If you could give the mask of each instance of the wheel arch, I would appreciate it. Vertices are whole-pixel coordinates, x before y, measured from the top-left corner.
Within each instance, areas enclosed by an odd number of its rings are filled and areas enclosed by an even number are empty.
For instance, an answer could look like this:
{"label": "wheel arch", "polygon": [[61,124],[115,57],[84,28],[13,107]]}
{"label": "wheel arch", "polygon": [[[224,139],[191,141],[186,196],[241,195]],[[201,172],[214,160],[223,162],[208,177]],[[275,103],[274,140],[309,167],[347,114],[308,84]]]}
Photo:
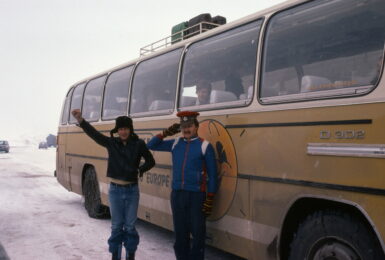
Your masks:
{"label": "wheel arch", "polygon": [[319,196],[308,195],[304,195],[293,200],[287,209],[281,224],[281,229],[278,240],[278,249],[279,259],[287,259],[290,251],[290,244],[294,234],[298,228],[301,222],[305,220],[308,215],[316,211],[324,209],[332,209],[347,212],[356,216],[373,232],[381,246],[383,251],[385,252],[385,248],[384,241],[382,240],[377,228],[365,210],[357,204],[351,201]]}

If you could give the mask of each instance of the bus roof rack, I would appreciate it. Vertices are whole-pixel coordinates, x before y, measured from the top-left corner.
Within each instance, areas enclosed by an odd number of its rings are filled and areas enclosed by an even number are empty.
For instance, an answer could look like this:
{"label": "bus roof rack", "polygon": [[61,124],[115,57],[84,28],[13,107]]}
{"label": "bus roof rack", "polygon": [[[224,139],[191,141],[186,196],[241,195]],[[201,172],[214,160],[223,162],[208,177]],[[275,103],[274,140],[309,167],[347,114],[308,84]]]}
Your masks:
{"label": "bus roof rack", "polygon": [[201,22],[182,30],[176,32],[171,35],[152,43],[141,48],[140,49],[140,56],[142,56],[153,53],[159,49],[167,47],[173,44],[183,40],[200,34],[217,27],[221,25],[221,24],[209,22]]}

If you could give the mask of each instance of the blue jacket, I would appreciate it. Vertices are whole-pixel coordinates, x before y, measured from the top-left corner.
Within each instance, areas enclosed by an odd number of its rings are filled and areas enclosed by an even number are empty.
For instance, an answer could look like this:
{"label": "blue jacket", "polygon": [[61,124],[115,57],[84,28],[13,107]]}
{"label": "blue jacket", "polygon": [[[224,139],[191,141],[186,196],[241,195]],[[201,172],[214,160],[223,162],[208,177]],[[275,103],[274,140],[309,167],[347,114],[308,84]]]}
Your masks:
{"label": "blue jacket", "polygon": [[177,190],[185,190],[197,192],[200,191],[214,194],[217,189],[217,169],[214,149],[210,143],[198,137],[188,140],[183,138],[179,138],[168,140],[164,140],[160,134],[151,138],[147,145],[150,150],[159,151],[167,151],[172,153],[173,170],[172,189]]}

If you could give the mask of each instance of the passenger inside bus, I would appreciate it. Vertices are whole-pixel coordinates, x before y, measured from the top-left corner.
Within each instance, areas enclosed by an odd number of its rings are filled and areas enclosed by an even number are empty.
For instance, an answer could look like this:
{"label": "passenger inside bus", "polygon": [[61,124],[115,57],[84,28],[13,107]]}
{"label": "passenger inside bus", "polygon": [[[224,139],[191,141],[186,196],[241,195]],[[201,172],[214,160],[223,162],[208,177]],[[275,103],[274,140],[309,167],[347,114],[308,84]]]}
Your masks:
{"label": "passenger inside bus", "polygon": [[209,104],[210,102],[210,97],[212,88],[211,83],[205,80],[202,80],[197,83],[196,88],[197,99],[195,105],[202,105]]}

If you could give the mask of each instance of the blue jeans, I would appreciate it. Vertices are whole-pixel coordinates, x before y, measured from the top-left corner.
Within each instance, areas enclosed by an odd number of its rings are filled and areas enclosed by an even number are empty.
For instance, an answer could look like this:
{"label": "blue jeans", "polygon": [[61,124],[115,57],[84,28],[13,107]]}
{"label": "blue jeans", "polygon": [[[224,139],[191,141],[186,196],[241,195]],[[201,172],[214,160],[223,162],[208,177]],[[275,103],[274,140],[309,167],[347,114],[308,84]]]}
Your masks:
{"label": "blue jeans", "polygon": [[118,186],[110,183],[109,192],[109,198],[111,218],[111,235],[108,241],[110,253],[118,252],[118,256],[120,260],[122,244],[124,244],[127,253],[135,253],[136,250],[139,243],[139,235],[135,227],[135,223],[137,219],[137,215],[139,200],[139,189],[138,184],[135,184],[127,186]]}
{"label": "blue jeans", "polygon": [[[196,192],[181,190],[172,190],[171,195],[171,203],[175,236],[174,250],[177,260],[203,260],[204,258],[206,228],[206,219],[202,211],[203,204],[206,197],[206,192]],[[192,238],[190,242],[190,233]]]}

